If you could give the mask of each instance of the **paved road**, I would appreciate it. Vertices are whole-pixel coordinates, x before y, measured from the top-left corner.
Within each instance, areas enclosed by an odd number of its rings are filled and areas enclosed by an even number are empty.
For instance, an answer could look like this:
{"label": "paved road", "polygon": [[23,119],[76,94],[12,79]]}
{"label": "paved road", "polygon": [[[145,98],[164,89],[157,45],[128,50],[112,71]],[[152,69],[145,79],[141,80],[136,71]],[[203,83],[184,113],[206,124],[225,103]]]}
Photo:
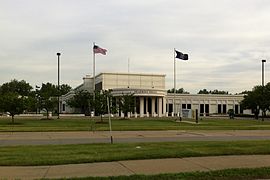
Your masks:
{"label": "paved road", "polygon": [[[270,130],[248,130],[208,131],[183,131],[172,130],[170,131],[116,131],[112,132],[112,136],[115,143],[128,142],[170,142],[193,141],[223,141],[246,140],[270,140]],[[32,145],[59,144],[74,144],[97,143],[105,143],[110,142],[110,133],[106,131],[89,132],[83,131],[81,132],[4,132],[0,133],[0,146]]]}
{"label": "paved road", "polygon": [[148,175],[152,174],[169,173],[189,172],[196,171],[205,171],[218,170],[232,168],[247,168],[266,167],[270,167],[270,155],[244,155],[242,156],[224,156],[202,157],[180,158],[145,160],[118,161],[114,162],[89,163],[81,164],[58,165],[54,166],[15,166],[17,167],[0,166],[0,177],[4,179],[29,179],[52,178],[75,177],[100,176],[116,176],[125,175],[144,174]]}
{"label": "paved road", "polygon": [[[249,155],[247,156],[229,156],[207,157],[178,158],[170,159],[141,160],[109,162],[64,165],[50,166],[16,166],[12,167],[6,166],[0,166],[0,177],[8,179],[25,179],[48,178],[74,177],[97,176],[113,176],[139,174],[150,174],[169,173],[195,171],[205,171],[232,168],[241,168],[270,167],[270,155]],[[178,131],[175,130],[171,131],[115,131],[111,134],[114,138],[114,142],[146,142],[150,141],[154,142],[169,141],[203,141],[218,140],[222,141],[260,139],[270,139],[270,130],[262,130],[210,131]],[[105,131],[91,132],[87,132],[82,132],[5,132],[0,133],[0,145],[3,146],[27,145],[58,144],[74,144],[87,143],[110,142],[110,133]]]}

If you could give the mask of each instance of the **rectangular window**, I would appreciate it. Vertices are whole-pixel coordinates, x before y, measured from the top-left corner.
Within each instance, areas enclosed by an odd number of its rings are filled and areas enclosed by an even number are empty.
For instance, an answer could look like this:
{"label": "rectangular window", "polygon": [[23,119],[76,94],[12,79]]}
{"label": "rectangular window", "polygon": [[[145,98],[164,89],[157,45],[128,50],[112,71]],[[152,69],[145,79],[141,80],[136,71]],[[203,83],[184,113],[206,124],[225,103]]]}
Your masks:
{"label": "rectangular window", "polygon": [[221,114],[222,113],[221,108],[221,104],[218,104],[218,113]]}
{"label": "rectangular window", "polygon": [[62,111],[65,111],[65,104],[63,104],[62,107]]}
{"label": "rectangular window", "polygon": [[206,115],[209,115],[209,104],[205,104],[205,111]]}
{"label": "rectangular window", "polygon": [[227,109],[225,108],[227,108],[226,104],[223,104],[223,113],[226,114],[227,113]]}
{"label": "rectangular window", "polygon": [[243,109],[241,105],[240,108],[240,114],[243,114]]}
{"label": "rectangular window", "polygon": [[191,104],[187,104],[187,109],[191,109]]}
{"label": "rectangular window", "polygon": [[186,104],[182,104],[182,109],[186,109]]}
{"label": "rectangular window", "polygon": [[169,113],[173,112],[173,104],[169,104]]}
{"label": "rectangular window", "polygon": [[99,91],[102,90],[102,82],[98,82],[100,83],[95,84],[95,90]]}
{"label": "rectangular window", "polygon": [[200,104],[200,114],[203,114],[204,112],[204,104]]}
{"label": "rectangular window", "polygon": [[235,105],[235,114],[239,114],[239,106],[237,105]]}

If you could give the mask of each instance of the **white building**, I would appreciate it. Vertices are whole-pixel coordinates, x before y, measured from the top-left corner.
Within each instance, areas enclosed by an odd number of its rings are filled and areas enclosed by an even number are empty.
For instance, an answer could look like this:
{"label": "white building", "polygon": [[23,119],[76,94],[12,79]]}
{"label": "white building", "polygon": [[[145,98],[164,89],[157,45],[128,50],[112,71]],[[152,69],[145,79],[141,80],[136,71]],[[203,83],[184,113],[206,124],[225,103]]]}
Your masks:
{"label": "white building", "polygon": [[[112,90],[112,94],[116,99],[124,94],[134,94],[136,107],[133,111],[141,117],[156,116],[160,117],[167,116],[180,115],[183,109],[199,110],[198,111],[201,115],[218,114],[226,114],[229,109],[234,109],[236,114],[243,113],[239,103],[243,100],[243,95],[229,95],[207,94],[179,94],[167,93],[165,86],[165,74],[145,74],[111,73],[101,73],[95,77],[95,90]],[[84,90],[93,91],[94,82],[94,78],[89,76],[83,77],[83,83],[61,98],[62,100],[62,106],[61,113],[72,113],[76,111],[72,108],[68,107],[66,101],[74,95],[76,91]],[[175,109],[173,106],[175,103]],[[173,112],[174,108],[176,112]]]}

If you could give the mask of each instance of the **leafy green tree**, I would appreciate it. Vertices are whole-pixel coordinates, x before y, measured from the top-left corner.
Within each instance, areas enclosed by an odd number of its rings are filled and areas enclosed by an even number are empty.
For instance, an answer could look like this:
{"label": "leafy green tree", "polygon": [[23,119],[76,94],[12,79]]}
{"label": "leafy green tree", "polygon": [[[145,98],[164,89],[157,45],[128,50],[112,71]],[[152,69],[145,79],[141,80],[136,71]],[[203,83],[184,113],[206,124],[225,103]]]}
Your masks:
{"label": "leafy green tree", "polygon": [[36,111],[38,107],[38,99],[34,96],[36,95],[30,95],[25,98],[24,99],[24,104],[26,114],[28,112],[36,112]]}
{"label": "leafy green tree", "polygon": [[5,112],[9,112],[12,118],[12,123],[14,123],[14,116],[17,114],[21,114],[25,108],[24,105],[24,101],[25,97],[22,96],[17,93],[13,92],[9,92],[2,94],[0,97],[0,105],[1,109]]}
{"label": "leafy green tree", "polygon": [[235,114],[233,109],[229,109],[227,113],[228,114],[230,119],[234,119],[234,116]]}
{"label": "leafy green tree", "polygon": [[67,104],[71,107],[75,108],[79,108],[82,114],[83,112],[86,115],[90,115],[90,109],[93,104],[93,95],[89,92],[85,90],[81,90],[81,91],[76,92],[74,96],[69,100],[68,99]]}
{"label": "leafy green tree", "polygon": [[196,94],[228,94],[228,91],[224,91],[216,90],[218,89],[208,91],[207,89],[203,89],[201,90]]}
{"label": "leafy green tree", "polygon": [[33,94],[31,90],[33,89],[31,85],[25,81],[23,80],[19,81],[15,79],[9,82],[5,83],[1,86],[0,87],[0,109],[5,112],[9,112],[12,117],[12,121],[14,124],[14,115],[22,113],[26,110],[30,110],[30,98],[31,100]]}
{"label": "leafy green tree", "polygon": [[245,95],[249,93],[251,91],[244,90],[246,91],[239,92],[241,93],[236,93],[236,95],[239,94],[244,94]]}
{"label": "leafy green tree", "polygon": [[[184,88],[180,88],[178,89],[177,90],[176,88],[175,93],[182,94],[191,94],[183,89]],[[174,88],[167,90],[168,93],[174,93]]]}
{"label": "leafy green tree", "polygon": [[120,97],[119,102],[119,108],[124,114],[124,119],[127,116],[128,112],[134,112],[135,103],[135,99],[134,94],[124,94]]}
{"label": "leafy green tree", "polygon": [[244,96],[244,100],[241,102],[241,106],[246,109],[250,109],[254,112],[256,120],[257,118],[258,120],[259,110],[262,110],[264,116],[267,110],[269,110],[270,104],[270,83],[268,83],[265,87],[261,86],[255,86],[252,91],[247,92],[247,95]]}
{"label": "leafy green tree", "polygon": [[96,91],[95,93],[95,97],[93,105],[95,113],[95,114],[100,116],[101,120],[101,122],[103,122],[102,115],[106,114],[107,112],[108,114],[107,98],[107,97],[111,98],[111,94],[110,91],[104,90],[100,91]]}
{"label": "leafy green tree", "polygon": [[37,92],[40,99],[39,104],[40,109],[46,109],[47,119],[49,119],[49,111],[52,111],[56,109],[57,107],[57,100],[58,90],[56,86],[48,82],[48,83],[42,85],[41,89]]}
{"label": "leafy green tree", "polygon": [[228,91],[221,91],[216,89],[212,91],[210,91],[210,94],[228,94]]}
{"label": "leafy green tree", "polygon": [[60,90],[60,95],[64,95],[71,91],[72,88],[70,88],[72,87],[67,84],[63,84],[59,86],[61,87],[59,88]]}
{"label": "leafy green tree", "polygon": [[10,93],[8,92],[16,93],[22,96],[29,96],[31,94],[31,90],[33,89],[31,85],[25,81],[23,80],[19,81],[15,79],[11,81],[12,82],[5,83],[1,86],[0,93],[1,94]]}
{"label": "leafy green tree", "polygon": [[202,89],[204,90],[201,90],[197,93],[200,94],[209,94],[210,92],[206,89]]}

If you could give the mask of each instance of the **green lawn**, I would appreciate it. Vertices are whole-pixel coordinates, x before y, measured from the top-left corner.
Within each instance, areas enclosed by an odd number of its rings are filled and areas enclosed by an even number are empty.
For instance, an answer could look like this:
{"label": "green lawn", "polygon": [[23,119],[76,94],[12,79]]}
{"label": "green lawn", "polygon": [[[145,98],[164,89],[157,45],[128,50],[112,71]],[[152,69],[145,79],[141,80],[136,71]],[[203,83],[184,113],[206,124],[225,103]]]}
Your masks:
{"label": "green lawn", "polygon": [[[194,124],[183,122],[176,122],[174,118],[145,118],[122,119],[112,118],[112,126],[113,130],[118,130],[122,131],[129,130],[238,130],[263,130],[265,129],[270,130],[270,121],[266,119],[263,123],[261,120],[255,120],[251,119],[247,120],[236,119],[232,120],[228,119],[221,119],[207,118],[199,121],[199,124]],[[108,130],[108,119],[104,118],[104,123],[100,123],[100,118],[90,119],[89,117],[67,118],[56,119],[50,120],[41,120],[38,118],[29,118],[15,117],[15,124],[11,124],[11,118],[6,118],[0,117],[0,132],[9,131],[71,131],[75,131]],[[194,123],[194,120],[186,119],[184,120]]]}
{"label": "green lawn", "polygon": [[270,141],[232,141],[230,142],[177,142],[155,143],[134,143],[112,144],[96,144],[74,145],[54,145],[30,146],[0,147],[0,165],[10,166],[23,165],[55,165],[60,164],[101,162],[125,160],[143,159],[174,158],[206,156],[227,155],[242,155],[265,154],[270,154]]}
{"label": "green lawn", "polygon": [[255,168],[251,169],[247,168],[237,169],[232,169],[220,170],[205,172],[199,172],[177,173],[164,174],[154,175],[135,175],[127,176],[107,177],[96,177],[74,178],[62,178],[62,180],[66,179],[83,180],[175,180],[179,179],[188,180],[241,180],[262,179],[269,179],[270,177],[270,170],[269,166],[264,168]]}

